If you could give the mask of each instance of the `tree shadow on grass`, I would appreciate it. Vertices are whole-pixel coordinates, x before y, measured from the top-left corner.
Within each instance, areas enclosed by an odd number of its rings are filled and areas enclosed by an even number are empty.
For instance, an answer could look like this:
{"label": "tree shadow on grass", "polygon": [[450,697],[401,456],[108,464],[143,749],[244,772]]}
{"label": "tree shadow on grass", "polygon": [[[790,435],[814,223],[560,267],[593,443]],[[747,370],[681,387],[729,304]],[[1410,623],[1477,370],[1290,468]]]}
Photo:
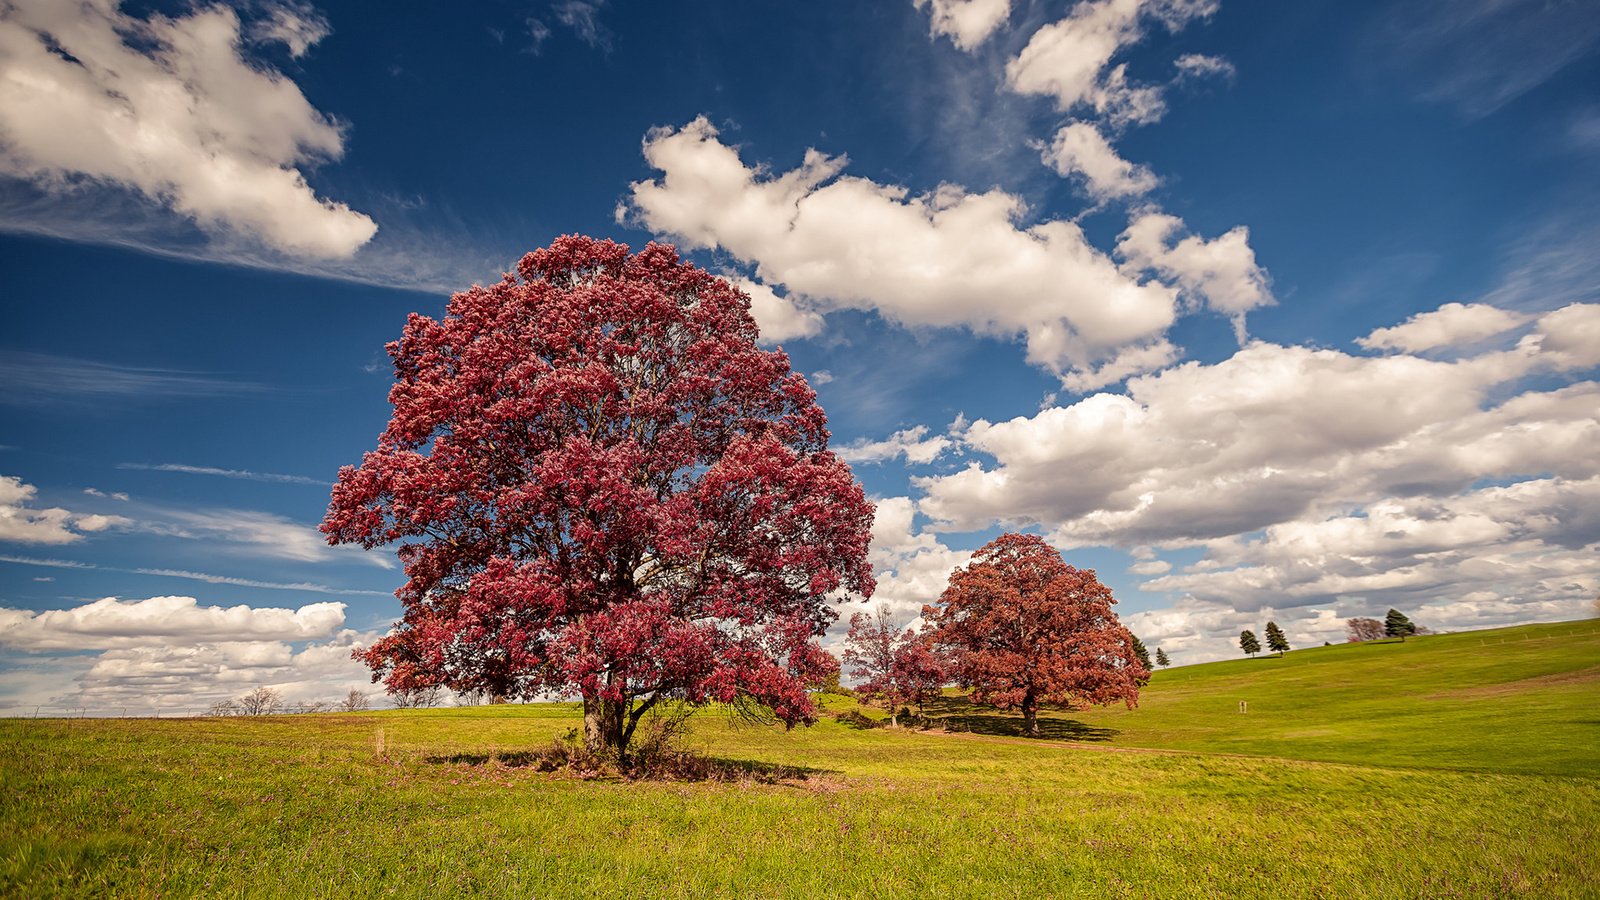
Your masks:
{"label": "tree shadow on grass", "polygon": [[[996,736],[1023,736],[1021,713],[977,706],[965,697],[942,697],[927,704],[923,711],[929,725],[951,731]],[[1121,732],[1117,729],[1090,725],[1078,720],[1061,716],[1062,710],[1042,708],[1037,718],[1040,738],[1049,740],[1091,742],[1107,742]]]}
{"label": "tree shadow on grass", "polygon": [[497,766],[512,769],[530,769],[541,772],[571,771],[585,777],[616,777],[632,780],[780,784],[806,781],[815,777],[839,775],[840,771],[806,766],[784,765],[759,761],[710,756],[690,751],[674,751],[652,754],[647,758],[634,760],[628,767],[619,768],[613,763],[600,763],[549,749],[529,751],[503,751],[491,753],[459,753],[424,757],[425,762],[437,765]]}

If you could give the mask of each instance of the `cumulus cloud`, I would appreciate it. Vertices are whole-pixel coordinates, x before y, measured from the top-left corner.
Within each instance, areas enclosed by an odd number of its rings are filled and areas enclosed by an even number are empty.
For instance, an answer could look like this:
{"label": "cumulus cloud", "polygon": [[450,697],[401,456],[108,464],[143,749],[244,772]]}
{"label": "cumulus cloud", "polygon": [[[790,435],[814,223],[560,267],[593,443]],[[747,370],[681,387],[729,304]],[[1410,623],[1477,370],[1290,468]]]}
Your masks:
{"label": "cumulus cloud", "polygon": [[1024,336],[1030,362],[1064,373],[1114,356],[1119,349],[1158,341],[1176,317],[1177,290],[1125,271],[1087,241],[1080,227],[1068,220],[1018,227],[1026,207],[1019,198],[998,190],[975,194],[947,185],[929,195],[913,196],[904,188],[841,175],[847,160],[810,150],[799,167],[780,175],[743,163],[735,149],[720,142],[716,129],[702,116],[680,129],[656,129],[645,140],[644,155],[662,177],[632,184],[631,207],[618,210],[653,231],[671,234],[688,247],[719,248],[756,267],[760,279],[806,299],[818,311],[842,308],[874,310],[893,322],[913,326],[964,326],[984,334]]}
{"label": "cumulus cloud", "polygon": [[1209,544],[1204,568],[1167,575],[1147,583],[1146,590],[1185,593],[1199,600],[1232,605],[1235,609],[1289,608],[1378,593],[1441,600],[1512,586],[1524,599],[1584,601],[1600,590],[1600,568],[1592,549],[1600,539],[1600,476],[1577,480],[1558,478],[1536,479],[1444,497],[1388,498],[1367,504],[1358,514],[1296,520],[1272,525],[1256,538],[1237,537]]}
{"label": "cumulus cloud", "polygon": [[769,286],[743,277],[733,276],[729,280],[750,297],[752,315],[757,322],[760,334],[759,341],[764,344],[774,344],[784,341],[814,336],[822,331],[825,324],[823,316],[788,296],[780,296]]}
{"label": "cumulus cloud", "polygon": [[[0,171],[54,195],[92,194],[113,186],[130,191],[218,235],[243,235],[290,256],[318,259],[347,258],[375,235],[374,220],[338,202],[319,197],[305,179],[304,168],[342,156],[343,138],[339,124],[313,107],[291,80],[243,53],[239,14],[225,6],[202,7],[178,18],[129,16],[116,2],[62,3],[51,0],[12,0],[0,15]],[[297,57],[327,33],[325,21],[296,6],[272,6],[269,17],[251,28],[254,39],[280,41]]]}
{"label": "cumulus cloud", "polygon": [[980,45],[1009,18],[1011,7],[1011,0],[912,0],[916,8],[931,8],[931,34],[949,36],[959,49],[971,51]]}
{"label": "cumulus cloud", "polygon": [[1093,124],[1075,121],[1058,130],[1051,144],[1042,150],[1043,161],[1064,177],[1080,176],[1089,197],[1102,201],[1142,195],[1154,189],[1160,181],[1147,167],[1133,164],[1122,158]]}
{"label": "cumulus cloud", "polygon": [[1600,385],[1590,382],[1521,393],[1493,403],[1507,385],[1529,374],[1578,370],[1600,364],[1600,348],[1580,340],[1598,319],[1595,305],[1574,305],[1546,315],[1516,347],[1448,363],[1405,355],[1376,357],[1255,342],[1215,365],[1192,362],[1130,380],[1126,395],[1096,394],[1069,405],[998,423],[978,419],[958,434],[966,450],[995,459],[989,467],[975,461],[959,473],[915,479],[926,493],[919,508],[937,521],[970,530],[1001,522],[1044,525],[1061,545],[1108,544],[1129,547],[1161,542],[1206,541],[1394,495],[1450,495],[1480,480],[1535,476],[1588,477],[1600,464],[1592,448],[1600,445]]}
{"label": "cumulus cloud", "polygon": [[1392,350],[1414,353],[1445,347],[1473,344],[1520,326],[1527,320],[1526,316],[1481,303],[1468,304],[1448,303],[1435,310],[1417,314],[1400,325],[1377,329],[1356,341],[1358,345],[1371,350]]}
{"label": "cumulus cloud", "polygon": [[1248,244],[1248,228],[1237,227],[1210,241],[1191,234],[1174,242],[1174,236],[1185,227],[1178,217],[1152,211],[1135,216],[1119,238],[1117,250],[1132,270],[1152,270],[1180,286],[1186,298],[1230,318],[1241,344],[1245,338],[1245,313],[1273,303],[1267,274],[1257,263],[1253,249]]}
{"label": "cumulus cloud", "polygon": [[0,643],[24,651],[79,650],[125,648],[158,643],[166,648],[218,642],[297,641],[330,637],[345,623],[345,603],[319,602],[298,609],[200,606],[196,597],[165,596],[126,601],[110,596],[72,609],[35,612],[16,609],[0,609]]}
{"label": "cumulus cloud", "polygon": [[[27,670],[0,673],[0,704],[85,707],[91,710],[186,708],[199,712],[217,700],[236,697],[260,686],[275,688],[291,703],[342,698],[350,688],[369,690],[369,670],[351,658],[352,651],[368,645],[378,635],[343,628],[346,610],[343,603],[312,603],[296,609],[201,605],[193,596],[173,596],[131,600],[105,598],[63,610],[36,611],[0,608],[0,646],[31,655]],[[47,678],[30,677],[27,673],[49,673]]]}
{"label": "cumulus cloud", "polygon": [[1160,87],[1130,83],[1124,64],[1108,68],[1118,52],[1143,38],[1148,21],[1156,21],[1175,32],[1194,19],[1211,16],[1219,6],[1217,0],[1095,0],[1076,4],[1066,18],[1039,29],[1005,71],[1009,86],[1019,93],[1051,96],[1063,113],[1085,106],[1115,124],[1142,124],[1158,120],[1166,109]]}
{"label": "cumulus cloud", "polygon": [[30,505],[37,494],[37,488],[15,476],[0,476],[0,541],[42,545],[68,544],[82,539],[83,534],[130,526],[134,522],[123,516],[75,513],[62,507],[36,508]]}
{"label": "cumulus cloud", "polygon": [[869,555],[878,582],[872,601],[874,606],[887,605],[898,621],[909,622],[920,618],[922,605],[937,601],[947,585],[950,572],[970,562],[971,552],[951,549],[928,530],[915,528],[916,510],[914,502],[904,496],[875,501],[876,509]]}
{"label": "cumulus cloud", "polygon": [[919,426],[895,432],[888,438],[878,441],[859,440],[835,449],[835,453],[846,461],[854,463],[876,463],[901,458],[912,464],[929,464],[955,443],[943,435],[927,436],[929,429],[925,426]]}
{"label": "cumulus cloud", "polygon": [[1083,393],[1118,383],[1129,377],[1163,369],[1177,361],[1181,350],[1164,338],[1142,345],[1136,345],[1119,350],[1114,357],[1098,366],[1067,373],[1061,379],[1064,387],[1071,391]]}

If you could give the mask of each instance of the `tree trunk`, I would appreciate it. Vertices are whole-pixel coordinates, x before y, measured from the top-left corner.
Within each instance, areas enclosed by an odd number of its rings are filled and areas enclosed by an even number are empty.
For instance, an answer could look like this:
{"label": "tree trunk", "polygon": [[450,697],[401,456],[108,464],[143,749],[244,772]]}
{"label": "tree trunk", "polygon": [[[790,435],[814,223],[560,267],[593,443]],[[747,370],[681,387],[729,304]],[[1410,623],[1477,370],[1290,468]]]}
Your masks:
{"label": "tree trunk", "polygon": [[1021,707],[1023,715],[1023,734],[1027,737],[1039,737],[1040,733],[1037,721],[1038,702],[1031,691],[1025,695]]}
{"label": "tree trunk", "polygon": [[586,696],[583,701],[585,745],[589,751],[599,754],[621,756],[624,749],[624,705],[608,700]]}

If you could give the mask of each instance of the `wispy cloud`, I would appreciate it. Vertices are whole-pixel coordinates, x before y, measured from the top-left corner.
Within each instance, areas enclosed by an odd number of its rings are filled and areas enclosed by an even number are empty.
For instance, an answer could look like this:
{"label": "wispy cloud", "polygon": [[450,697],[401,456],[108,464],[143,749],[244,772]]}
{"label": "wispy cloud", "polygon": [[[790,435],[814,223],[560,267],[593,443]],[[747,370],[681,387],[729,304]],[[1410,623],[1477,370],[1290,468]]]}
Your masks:
{"label": "wispy cloud", "polygon": [[98,565],[79,561],[12,555],[0,555],[0,562],[22,565],[79,570],[92,570],[174,578],[217,584],[265,589],[306,592],[345,596],[391,596],[389,592],[370,590],[341,588],[313,582],[277,582],[249,579],[185,570],[139,567],[129,568]]}
{"label": "wispy cloud", "polygon": [[1404,68],[1421,99],[1450,104],[1472,119],[1485,116],[1550,79],[1600,41],[1600,20],[1592,3],[1537,0],[1411,0],[1393,7],[1380,21],[1373,39],[1362,60],[1376,59]]}
{"label": "wispy cloud", "polygon": [[329,486],[331,482],[298,475],[274,473],[267,473],[242,470],[168,463],[158,464],[128,463],[119,463],[116,468],[127,470],[141,470],[215,476],[233,479],[273,483],[310,485],[315,486]]}
{"label": "wispy cloud", "polygon": [[27,182],[0,176],[0,232],[118,247],[171,259],[297,274],[310,277],[430,293],[448,293],[478,283],[492,282],[513,266],[518,252],[532,248],[511,246],[501,241],[480,236],[491,230],[518,233],[528,231],[528,223],[515,220],[470,228],[443,209],[418,207],[415,201],[375,194],[363,204],[383,226],[377,236],[350,256],[338,258],[301,257],[282,252],[245,237],[226,233],[208,234],[174,213],[148,205],[136,195],[113,186],[83,184],[68,192],[47,192]]}
{"label": "wispy cloud", "polygon": [[0,402],[16,405],[39,405],[74,399],[81,400],[110,399],[129,400],[180,397],[211,397],[259,393],[269,390],[265,385],[230,379],[213,374],[161,368],[128,366],[25,351],[0,351]]}

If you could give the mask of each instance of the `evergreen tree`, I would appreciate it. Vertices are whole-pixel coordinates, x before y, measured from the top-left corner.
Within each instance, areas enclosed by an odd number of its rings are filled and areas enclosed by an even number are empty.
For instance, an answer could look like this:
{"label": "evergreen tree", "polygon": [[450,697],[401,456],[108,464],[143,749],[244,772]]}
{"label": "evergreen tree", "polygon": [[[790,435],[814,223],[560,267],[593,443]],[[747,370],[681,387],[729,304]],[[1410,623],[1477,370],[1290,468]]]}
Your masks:
{"label": "evergreen tree", "polygon": [[1151,659],[1146,647],[1137,636],[1132,636],[1132,647],[1135,655],[1147,670],[1152,670]]}
{"label": "evergreen tree", "polygon": [[1241,649],[1252,657],[1261,650],[1261,646],[1257,638],[1252,631],[1246,630],[1241,632],[1239,642]]}
{"label": "evergreen tree", "polygon": [[1407,616],[1395,609],[1391,609],[1387,612],[1384,624],[1384,632],[1387,637],[1399,637],[1403,643],[1406,636],[1417,634],[1417,628]]}
{"label": "evergreen tree", "polygon": [[1156,661],[1159,666],[1163,667],[1167,667],[1171,665],[1170,659],[1165,653],[1163,649],[1158,647],[1156,654]]}
{"label": "evergreen tree", "polygon": [[1281,656],[1285,652],[1291,648],[1281,628],[1273,621],[1268,621],[1265,630],[1268,648]]}

